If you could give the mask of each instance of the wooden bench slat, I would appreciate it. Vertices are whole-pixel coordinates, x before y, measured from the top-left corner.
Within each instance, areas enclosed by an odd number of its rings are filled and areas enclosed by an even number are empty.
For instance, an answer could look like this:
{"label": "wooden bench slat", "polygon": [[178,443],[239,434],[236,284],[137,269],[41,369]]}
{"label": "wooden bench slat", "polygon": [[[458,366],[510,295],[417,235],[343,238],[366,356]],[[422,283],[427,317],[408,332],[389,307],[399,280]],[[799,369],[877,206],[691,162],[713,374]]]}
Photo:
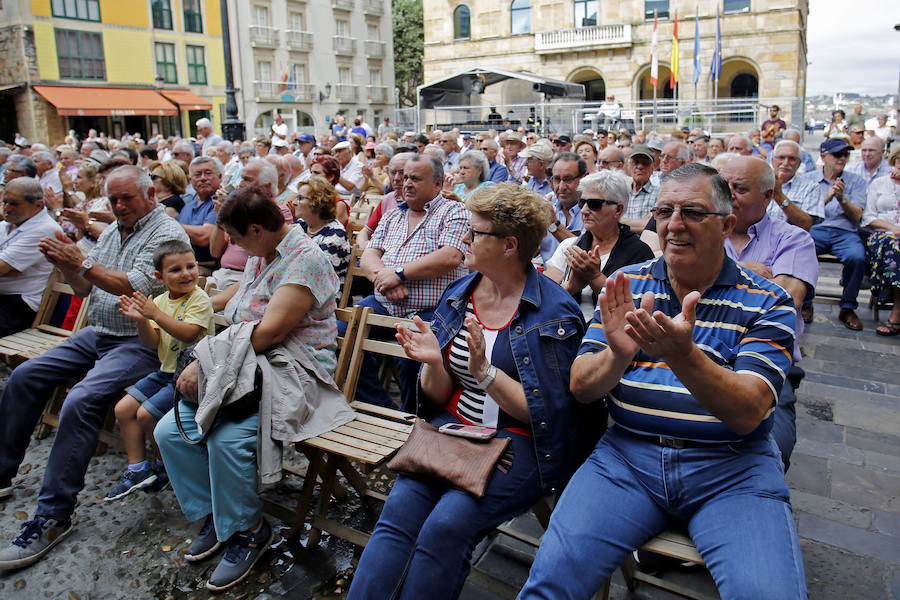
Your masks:
{"label": "wooden bench slat", "polygon": [[384,355],[388,355],[397,358],[408,358],[405,352],[398,343],[385,341],[367,339],[363,341],[361,346],[363,351],[369,351]]}
{"label": "wooden bench slat", "polygon": [[408,438],[409,434],[406,432],[402,432],[365,422],[359,419],[355,419],[343,427],[345,427],[367,432],[372,434],[376,434],[385,439],[389,439],[404,443]]}
{"label": "wooden bench slat", "polygon": [[386,420],[378,417],[361,413],[357,413],[357,419],[363,422],[384,427],[384,428],[408,434],[412,429],[412,425],[409,425],[393,421]]}
{"label": "wooden bench slat", "polygon": [[366,424],[361,424],[366,427],[355,427],[353,421],[343,426],[336,428],[333,432],[369,443],[375,444],[380,447],[389,449],[392,451],[397,449],[403,445],[405,441],[389,436],[382,435],[382,431],[389,432],[391,430],[380,430]]}
{"label": "wooden bench slat", "polygon": [[350,403],[351,407],[358,412],[362,412],[395,420],[408,422],[411,425],[415,419],[415,415],[407,412],[359,401],[354,401]]}
{"label": "wooden bench slat", "polygon": [[318,437],[306,439],[303,443],[315,448],[320,449],[363,462],[368,464],[377,465],[384,461],[387,456],[362,450],[336,442]]}
{"label": "wooden bench slat", "polygon": [[357,437],[344,434],[340,432],[336,429],[318,436],[319,438],[340,443],[349,446],[384,456],[391,454],[395,449],[391,447],[368,441],[362,439]]}

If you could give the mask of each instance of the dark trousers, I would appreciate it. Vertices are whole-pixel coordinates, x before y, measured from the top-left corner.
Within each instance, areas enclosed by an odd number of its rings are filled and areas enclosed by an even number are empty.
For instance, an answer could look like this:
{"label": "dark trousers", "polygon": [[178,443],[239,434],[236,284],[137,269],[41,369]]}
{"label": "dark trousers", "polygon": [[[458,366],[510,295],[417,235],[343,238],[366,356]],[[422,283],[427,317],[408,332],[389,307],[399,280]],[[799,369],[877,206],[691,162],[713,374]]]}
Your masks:
{"label": "dark trousers", "polygon": [[2,294],[0,297],[0,337],[2,337],[16,333],[30,327],[33,323],[36,313],[18,294]]}
{"label": "dark trousers", "polygon": [[123,395],[124,389],[159,367],[156,351],[143,345],[137,336],[121,337],[98,335],[92,327],[85,327],[58,346],[22,364],[13,371],[0,399],[0,487],[12,481],[25,454],[33,431],[53,389],[73,377],[84,376],[69,392],[60,411],[58,428],[48,460],[35,514],[65,519],[73,512],[78,494],[84,486],[84,477],[98,438],[98,432],[109,406]]}

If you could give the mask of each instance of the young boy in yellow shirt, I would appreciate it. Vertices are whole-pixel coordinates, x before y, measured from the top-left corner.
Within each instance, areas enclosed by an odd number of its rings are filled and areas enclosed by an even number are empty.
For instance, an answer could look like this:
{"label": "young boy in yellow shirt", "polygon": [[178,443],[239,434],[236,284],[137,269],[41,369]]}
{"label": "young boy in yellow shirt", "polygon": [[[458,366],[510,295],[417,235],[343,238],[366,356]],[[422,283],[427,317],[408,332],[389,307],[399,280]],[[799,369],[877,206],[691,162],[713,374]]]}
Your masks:
{"label": "young boy in yellow shirt", "polygon": [[[115,411],[128,458],[128,467],[119,482],[103,499],[108,502],[119,499],[138,489],[146,488],[152,485],[160,490],[169,482],[153,434],[156,422],[173,407],[174,391],[173,376],[180,351],[204,336],[215,335],[212,304],[206,292],[197,286],[199,274],[197,261],[190,245],[180,241],[174,240],[161,243],[154,255],[155,276],[168,290],[152,300],[136,291],[131,297],[122,294],[119,299],[119,309],[122,314],[136,321],[140,340],[149,347],[157,347],[161,368],[137,382],[116,405]],[[145,443],[149,437],[158,457],[152,466],[146,459]]]}

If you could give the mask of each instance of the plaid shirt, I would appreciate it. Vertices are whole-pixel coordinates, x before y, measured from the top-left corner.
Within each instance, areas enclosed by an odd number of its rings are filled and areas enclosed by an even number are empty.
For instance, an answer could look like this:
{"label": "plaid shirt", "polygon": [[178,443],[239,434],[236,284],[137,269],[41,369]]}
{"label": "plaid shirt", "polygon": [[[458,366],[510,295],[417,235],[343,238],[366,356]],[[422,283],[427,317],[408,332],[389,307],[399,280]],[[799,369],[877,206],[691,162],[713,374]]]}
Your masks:
{"label": "plaid shirt", "polygon": [[521,184],[527,176],[527,158],[523,157],[515,157],[508,167],[509,171],[509,181],[513,181]]}
{"label": "plaid shirt", "polygon": [[651,182],[653,181],[648,181],[641,189],[636,192],[630,191],[630,199],[626,209],[621,218],[630,218],[634,219],[644,217],[650,213],[650,209],[654,207],[656,203],[659,187]]}
{"label": "plaid shirt", "polygon": [[[412,233],[408,235],[408,207],[404,202],[381,218],[368,247],[383,251],[382,262],[389,268],[406,264],[443,247],[453,247],[464,253],[465,249],[463,241],[469,226],[468,212],[462,203],[446,199],[440,195],[424,205],[425,216]],[[376,299],[395,317],[411,318],[415,314],[423,310],[435,308],[444,291],[451,282],[467,273],[461,260],[459,265],[449,272],[434,279],[420,280],[407,280],[405,284],[410,297],[398,304],[388,301],[385,296],[376,291]]]}
{"label": "plaid shirt", "polygon": [[[156,280],[154,275],[153,256],[156,249],[162,241],[179,240],[190,243],[189,238],[180,224],[165,213],[161,205],[136,222],[133,231],[122,241],[119,224],[106,228],[87,257],[92,261],[114,271],[126,273],[131,287],[147,296],[157,295],[165,290]],[[115,336],[134,336],[138,333],[135,321],[122,315],[118,309],[118,296],[105,291],[94,285],[91,291],[88,313],[88,322],[99,334]]]}

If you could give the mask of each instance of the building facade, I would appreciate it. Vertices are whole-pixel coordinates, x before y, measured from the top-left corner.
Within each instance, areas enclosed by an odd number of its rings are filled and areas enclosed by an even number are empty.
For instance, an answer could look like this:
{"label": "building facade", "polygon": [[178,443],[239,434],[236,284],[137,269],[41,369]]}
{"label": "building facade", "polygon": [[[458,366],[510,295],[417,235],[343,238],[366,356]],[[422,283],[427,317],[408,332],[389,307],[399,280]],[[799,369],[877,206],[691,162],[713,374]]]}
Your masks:
{"label": "building facade", "polygon": [[0,4],[0,119],[0,137],[10,140],[16,130],[32,141],[60,143],[70,128],[83,137],[91,127],[115,137],[140,131],[145,140],[155,134],[187,136],[195,133],[194,122],[201,117],[210,117],[219,130],[223,113],[225,81],[219,0],[6,0]]}
{"label": "building facade", "polygon": [[355,116],[360,113],[374,128],[386,116],[391,116],[395,104],[391,9],[390,0],[230,0],[229,6],[235,77],[241,116],[247,127],[247,137],[269,133],[275,110],[281,113],[290,130],[320,133],[328,131],[335,113],[343,113],[351,125]]}
{"label": "building facade", "polygon": [[[675,17],[677,13],[680,51],[678,97],[693,98],[692,72],[693,68],[695,14],[699,16],[701,73],[696,90],[697,99],[712,99],[716,93],[709,75],[716,35],[716,13],[720,14],[722,57],[722,73],[717,83],[718,98],[798,98],[793,107],[801,107],[806,85],[806,29],[809,0],[622,0],[614,3],[597,0],[508,0],[499,3],[486,0],[424,0],[424,59],[425,83],[431,82],[472,67],[482,67],[531,72],[541,76],[584,84],[587,101],[602,101],[610,95],[625,103],[652,99],[654,94],[650,81],[651,47],[655,15],[657,16],[659,73],[656,93],[659,99],[672,98],[675,91],[669,85],[671,49]],[[514,85],[496,85],[487,90],[481,104],[513,104],[533,102],[532,90]]]}

